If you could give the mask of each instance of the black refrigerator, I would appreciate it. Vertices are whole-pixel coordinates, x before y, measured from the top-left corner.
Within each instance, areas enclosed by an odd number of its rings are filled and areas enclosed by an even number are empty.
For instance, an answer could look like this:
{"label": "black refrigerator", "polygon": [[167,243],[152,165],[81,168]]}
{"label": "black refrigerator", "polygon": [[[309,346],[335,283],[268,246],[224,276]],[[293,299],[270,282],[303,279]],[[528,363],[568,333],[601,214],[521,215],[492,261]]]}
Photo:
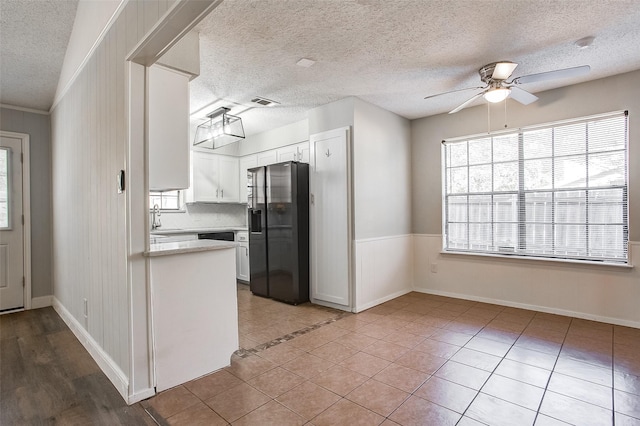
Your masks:
{"label": "black refrigerator", "polygon": [[248,201],[250,288],[253,294],[274,299],[295,305],[309,300],[309,165],[291,161],[254,168],[248,170]]}

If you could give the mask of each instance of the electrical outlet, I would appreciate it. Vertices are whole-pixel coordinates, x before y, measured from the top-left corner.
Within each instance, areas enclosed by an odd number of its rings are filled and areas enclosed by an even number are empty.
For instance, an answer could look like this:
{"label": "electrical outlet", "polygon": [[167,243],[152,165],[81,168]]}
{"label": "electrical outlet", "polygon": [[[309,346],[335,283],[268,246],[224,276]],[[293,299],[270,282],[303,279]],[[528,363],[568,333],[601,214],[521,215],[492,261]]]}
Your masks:
{"label": "electrical outlet", "polygon": [[437,273],[438,271],[438,264],[436,263],[431,263],[430,266],[430,271],[433,273]]}
{"label": "electrical outlet", "polygon": [[87,318],[88,318],[88,302],[86,298],[83,299],[84,305],[84,317]]}

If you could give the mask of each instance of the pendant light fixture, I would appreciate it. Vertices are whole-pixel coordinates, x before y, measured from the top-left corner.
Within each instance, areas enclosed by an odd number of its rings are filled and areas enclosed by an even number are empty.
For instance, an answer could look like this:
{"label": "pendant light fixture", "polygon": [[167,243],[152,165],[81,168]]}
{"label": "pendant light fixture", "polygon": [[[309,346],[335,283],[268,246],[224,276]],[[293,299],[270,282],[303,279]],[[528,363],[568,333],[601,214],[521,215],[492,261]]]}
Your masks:
{"label": "pendant light fixture", "polygon": [[228,114],[230,109],[225,107],[221,107],[207,115],[208,120],[197,127],[194,142],[194,146],[205,147],[203,148],[215,149],[240,140],[245,138],[241,117]]}
{"label": "pendant light fixture", "polygon": [[496,103],[500,102],[504,100],[509,96],[511,92],[511,88],[500,87],[496,87],[485,92],[483,96],[485,100],[491,103]]}

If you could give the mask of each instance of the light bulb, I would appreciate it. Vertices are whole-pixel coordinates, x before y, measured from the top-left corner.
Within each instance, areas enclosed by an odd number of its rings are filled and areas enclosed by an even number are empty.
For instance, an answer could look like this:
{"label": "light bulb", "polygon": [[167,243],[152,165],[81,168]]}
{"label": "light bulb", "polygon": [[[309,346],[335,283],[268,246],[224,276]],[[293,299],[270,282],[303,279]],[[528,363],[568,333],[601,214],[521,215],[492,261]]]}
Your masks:
{"label": "light bulb", "polygon": [[487,101],[491,103],[495,103],[500,102],[506,99],[511,93],[511,89],[507,88],[496,88],[490,90],[486,92],[483,96]]}

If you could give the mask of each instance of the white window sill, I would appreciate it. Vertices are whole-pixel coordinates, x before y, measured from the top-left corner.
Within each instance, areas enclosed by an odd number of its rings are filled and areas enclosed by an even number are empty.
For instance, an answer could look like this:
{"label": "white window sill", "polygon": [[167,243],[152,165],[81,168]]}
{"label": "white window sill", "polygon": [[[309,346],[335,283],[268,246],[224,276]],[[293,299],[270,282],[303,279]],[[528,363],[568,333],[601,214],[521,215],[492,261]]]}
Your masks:
{"label": "white window sill", "polygon": [[503,260],[533,262],[549,262],[563,264],[602,267],[610,267],[626,269],[632,269],[635,267],[630,264],[591,261],[570,259],[538,257],[513,255],[505,255],[489,253],[483,253],[460,251],[449,251],[441,250],[439,254],[446,255],[451,255],[455,256],[462,255],[466,256],[490,258]]}

